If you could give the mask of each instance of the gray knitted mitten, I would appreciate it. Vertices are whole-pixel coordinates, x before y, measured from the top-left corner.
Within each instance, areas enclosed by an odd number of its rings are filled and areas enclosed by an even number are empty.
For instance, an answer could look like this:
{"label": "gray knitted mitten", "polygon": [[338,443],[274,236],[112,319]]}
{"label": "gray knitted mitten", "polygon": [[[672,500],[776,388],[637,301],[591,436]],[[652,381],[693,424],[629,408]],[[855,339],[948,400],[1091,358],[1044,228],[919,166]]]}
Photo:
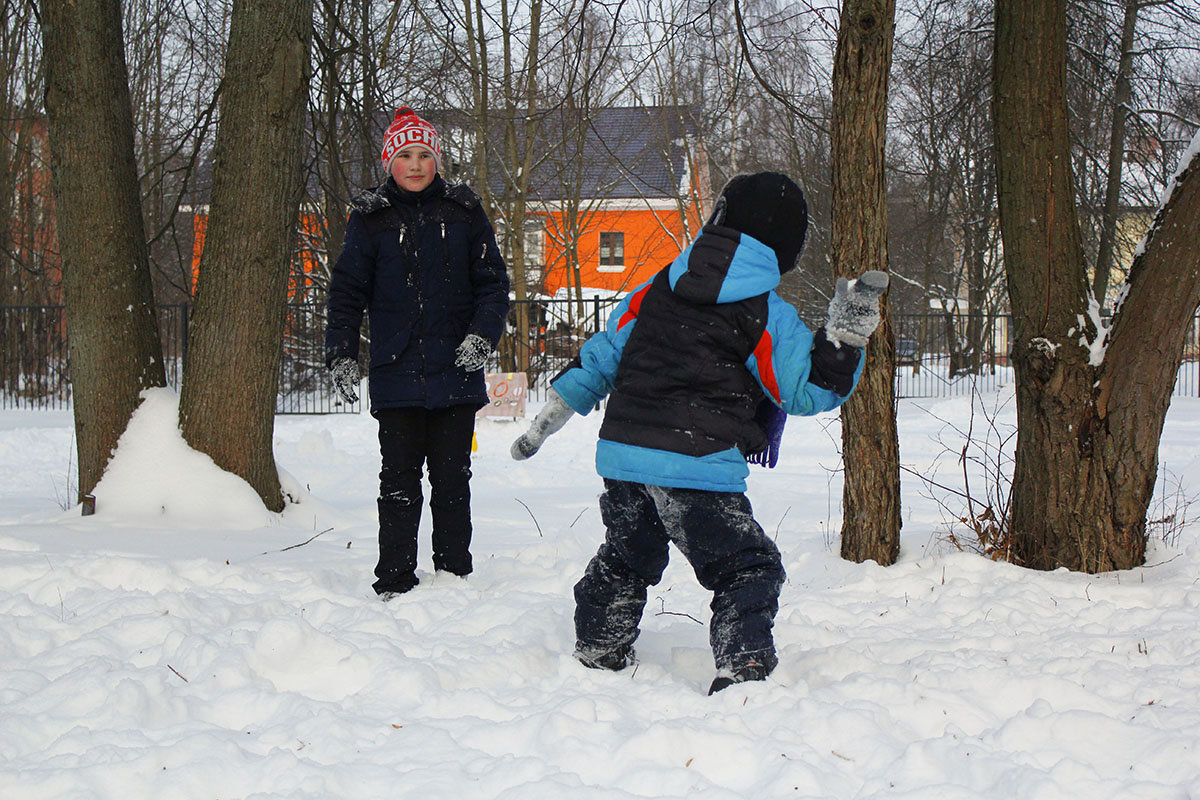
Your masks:
{"label": "gray knitted mitten", "polygon": [[510,449],[510,455],[515,460],[524,460],[535,454],[547,437],[561,429],[575,412],[555,389],[550,389],[547,403],[531,423],[529,430],[514,441]]}
{"label": "gray knitted mitten", "polygon": [[855,280],[838,279],[836,292],[828,307],[828,317],[825,327],[827,339],[835,344],[845,343],[862,349],[880,322],[879,299],[888,287],[889,277],[884,271],[868,270]]}

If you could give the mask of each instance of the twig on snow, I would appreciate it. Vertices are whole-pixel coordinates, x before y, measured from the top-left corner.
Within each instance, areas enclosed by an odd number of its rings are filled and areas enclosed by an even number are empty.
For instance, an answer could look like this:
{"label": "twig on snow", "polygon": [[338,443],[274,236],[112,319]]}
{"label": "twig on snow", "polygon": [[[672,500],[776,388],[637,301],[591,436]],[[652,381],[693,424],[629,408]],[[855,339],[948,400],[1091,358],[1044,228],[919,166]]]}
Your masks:
{"label": "twig on snow", "polygon": [[665,599],[661,597],[656,598],[660,600],[660,611],[655,614],[658,615],[671,615],[685,617],[699,624],[704,625],[702,621],[691,615],[683,612],[669,612],[665,610]]}
{"label": "twig on snow", "polygon": [[518,498],[514,498],[517,502],[523,506],[529,514],[534,523],[540,537],[544,537],[539,524],[535,516],[527,504],[526,504]]}
{"label": "twig on snow", "polygon": [[266,555],[272,552],[283,552],[303,546],[311,542],[320,536],[333,530],[334,528],[330,527],[314,535],[305,541],[300,543],[288,546],[277,551],[265,551],[259,555]]}

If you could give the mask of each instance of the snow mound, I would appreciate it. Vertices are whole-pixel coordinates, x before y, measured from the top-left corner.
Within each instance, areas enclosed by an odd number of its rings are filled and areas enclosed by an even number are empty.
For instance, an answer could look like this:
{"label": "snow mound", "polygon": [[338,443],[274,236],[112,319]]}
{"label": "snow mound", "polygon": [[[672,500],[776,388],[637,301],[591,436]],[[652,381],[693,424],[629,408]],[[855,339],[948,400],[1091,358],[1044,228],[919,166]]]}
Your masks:
{"label": "snow mound", "polygon": [[194,529],[229,528],[247,529],[269,524],[276,515],[266,509],[258,495],[245,480],[219,468],[210,457],[192,448],[185,442],[178,424],[178,397],[171,389],[157,388],[142,391],[143,402],[134,413],[103,476],[93,491],[96,501],[96,514],[110,521]]}

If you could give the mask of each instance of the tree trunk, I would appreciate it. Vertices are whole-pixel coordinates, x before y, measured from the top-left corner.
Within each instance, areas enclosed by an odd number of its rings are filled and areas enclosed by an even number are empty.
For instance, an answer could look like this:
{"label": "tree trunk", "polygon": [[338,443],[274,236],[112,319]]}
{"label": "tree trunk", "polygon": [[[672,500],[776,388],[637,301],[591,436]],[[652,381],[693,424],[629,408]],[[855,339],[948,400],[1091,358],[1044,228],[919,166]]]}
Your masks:
{"label": "tree trunk", "polygon": [[1145,251],[1134,261],[1128,284],[1128,292],[1115,317],[1097,388],[1098,446],[1114,493],[1110,512],[1113,542],[1118,553],[1133,552],[1141,564],[1145,542],[1145,519],[1157,473],[1157,454],[1162,429],[1182,357],[1185,341],[1200,303],[1200,133],[1191,146],[1192,160],[1180,174],[1167,204],[1158,214],[1147,237]]}
{"label": "tree trunk", "polygon": [[[892,54],[895,0],[847,0],[842,8],[834,70],[832,255],[835,276],[853,277],[868,269],[886,270],[887,217],[885,199],[884,153],[888,78]],[[882,323],[867,347],[866,365],[858,388],[843,408],[843,450],[845,469],[841,557],[859,562],[871,559],[885,566],[894,563],[899,553],[900,511],[899,453],[895,418],[894,343],[885,297]]]}
{"label": "tree trunk", "polygon": [[1125,6],[1117,74],[1115,83],[1113,115],[1108,160],[1107,181],[1098,253],[1093,282],[1093,295],[1103,308],[1113,261],[1118,218],[1124,156],[1125,129],[1127,106],[1132,96],[1131,81],[1134,36],[1141,0],[1125,0]]}
{"label": "tree trunk", "polygon": [[123,45],[119,0],[44,0],[41,6],[46,77],[46,99],[52,178],[63,267],[63,287],[69,337],[69,356],[78,457],[78,488],[80,495],[90,493],[99,479],[145,388],[165,386],[165,376],[154,309],[149,264],[135,167],[131,104]]}
{"label": "tree trunk", "polygon": [[1084,517],[1106,506],[1107,485],[1090,467],[1091,438],[1085,439],[1085,424],[1094,417],[1091,386],[1094,378],[1086,349],[1078,345],[1081,335],[1095,337],[1095,330],[1080,331],[1079,315],[1087,315],[1087,288],[1082,248],[1075,214],[1065,96],[1065,0],[1026,3],[1021,0],[1000,0],[996,3],[994,94],[1000,217],[1013,318],[1013,365],[1015,369],[1018,425],[1011,522],[1015,554],[1022,563],[1040,569],[1098,567],[1103,527]]}
{"label": "tree trunk", "polygon": [[294,243],[301,184],[301,138],[309,81],[309,50],[312,28],[313,0],[234,0],[216,146],[212,201],[199,275],[181,398],[181,426],[188,444],[212,457],[217,466],[245,478],[272,511],[284,507],[272,446],[272,437],[290,256]]}
{"label": "tree trunk", "polygon": [[1158,441],[1181,357],[1185,331],[1200,301],[1200,196],[1194,166],[1183,174],[1166,207],[1157,218],[1146,251],[1135,265],[1124,305],[1115,317],[1105,358],[1097,366],[1087,344],[1098,335],[1088,315],[1089,287],[1074,210],[1063,83],[1065,59],[1065,0],[1032,4],[1017,0],[1000,0],[996,7],[995,111],[1001,224],[1013,317],[1013,361],[1016,377],[1018,429],[1010,526],[1016,559],[1037,569],[1067,568],[1095,572],[1130,568],[1144,563],[1145,518],[1157,470]]}

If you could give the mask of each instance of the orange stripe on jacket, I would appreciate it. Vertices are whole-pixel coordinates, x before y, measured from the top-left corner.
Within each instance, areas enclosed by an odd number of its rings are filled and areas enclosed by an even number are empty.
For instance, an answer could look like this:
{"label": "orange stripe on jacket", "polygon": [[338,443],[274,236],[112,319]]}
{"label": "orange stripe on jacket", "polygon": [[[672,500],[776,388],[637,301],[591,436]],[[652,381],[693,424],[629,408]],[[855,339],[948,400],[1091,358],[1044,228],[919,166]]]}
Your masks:
{"label": "orange stripe on jacket", "polygon": [[781,398],[776,376],[774,372],[772,359],[773,351],[773,343],[769,332],[765,330],[755,348],[754,353],[758,367],[759,376],[764,387],[777,404],[781,404]]}
{"label": "orange stripe on jacket", "polygon": [[645,295],[651,286],[649,284],[631,296],[629,306],[618,322],[617,329],[619,331],[627,324],[636,318]]}

